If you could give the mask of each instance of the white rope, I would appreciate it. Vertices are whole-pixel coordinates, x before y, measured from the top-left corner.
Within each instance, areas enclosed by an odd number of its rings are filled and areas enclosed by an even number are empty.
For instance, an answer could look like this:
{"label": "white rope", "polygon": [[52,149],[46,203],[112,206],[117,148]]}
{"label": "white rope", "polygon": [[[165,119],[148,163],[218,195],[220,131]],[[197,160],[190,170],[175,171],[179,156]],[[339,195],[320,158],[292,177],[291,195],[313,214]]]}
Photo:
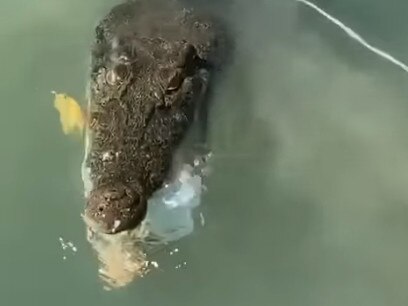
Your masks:
{"label": "white rope", "polygon": [[399,67],[406,72],[408,72],[408,66],[391,55],[375,47],[370,44],[357,33],[343,23],[339,20],[332,16],[316,5],[306,0],[294,0],[300,2],[308,6],[313,9],[333,23],[344,31],[348,36],[356,41],[374,53],[386,60]]}

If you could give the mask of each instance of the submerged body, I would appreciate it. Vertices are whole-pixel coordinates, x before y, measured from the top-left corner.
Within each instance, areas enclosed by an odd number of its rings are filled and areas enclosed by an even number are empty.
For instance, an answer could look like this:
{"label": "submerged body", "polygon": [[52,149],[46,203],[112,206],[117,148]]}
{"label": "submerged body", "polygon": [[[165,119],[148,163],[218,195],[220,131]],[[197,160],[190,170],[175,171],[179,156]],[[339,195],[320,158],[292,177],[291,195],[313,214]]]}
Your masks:
{"label": "submerged body", "polygon": [[87,117],[89,122],[86,132],[86,151],[83,167],[83,176],[87,178],[85,220],[92,231],[107,234],[114,234],[133,229],[140,225],[146,216],[148,199],[170,178],[175,153],[195,120],[201,120],[208,102],[208,90],[214,72],[219,69],[227,56],[225,30],[214,20],[200,17],[193,11],[184,9],[173,1],[132,1],[117,6],[97,25],[95,42],[92,49],[91,73],[88,91],[89,96]]}

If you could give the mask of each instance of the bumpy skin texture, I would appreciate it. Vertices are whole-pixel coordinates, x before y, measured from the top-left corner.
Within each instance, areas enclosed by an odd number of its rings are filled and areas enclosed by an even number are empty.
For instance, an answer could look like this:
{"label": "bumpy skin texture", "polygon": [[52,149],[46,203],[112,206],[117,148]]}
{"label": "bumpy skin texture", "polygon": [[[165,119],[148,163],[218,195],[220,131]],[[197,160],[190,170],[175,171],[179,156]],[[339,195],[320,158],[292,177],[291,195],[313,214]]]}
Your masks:
{"label": "bumpy skin texture", "polygon": [[227,39],[225,29],[219,22],[208,17],[201,17],[194,11],[184,9],[172,0],[141,0],[128,2],[114,7],[96,28],[96,38],[92,50],[92,58],[89,91],[89,111],[90,125],[88,130],[90,142],[90,149],[84,164],[89,168],[93,189],[89,196],[85,210],[85,217],[95,230],[112,234],[134,228],[144,219],[147,209],[147,199],[161,186],[168,176],[174,153],[197,116],[197,112],[208,99],[207,93],[214,73],[221,67],[227,56]]}

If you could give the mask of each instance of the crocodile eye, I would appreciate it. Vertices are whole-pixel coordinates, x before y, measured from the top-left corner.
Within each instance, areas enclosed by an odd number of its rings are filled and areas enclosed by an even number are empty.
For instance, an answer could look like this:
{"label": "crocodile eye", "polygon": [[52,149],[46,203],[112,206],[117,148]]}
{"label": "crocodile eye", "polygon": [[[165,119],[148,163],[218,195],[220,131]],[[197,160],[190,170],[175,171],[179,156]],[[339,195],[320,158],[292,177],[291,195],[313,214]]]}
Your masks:
{"label": "crocodile eye", "polygon": [[120,56],[119,54],[118,61],[125,64],[129,64],[130,60],[128,56],[125,54],[121,54]]}
{"label": "crocodile eye", "polygon": [[182,85],[185,78],[194,74],[199,66],[200,62],[200,58],[198,57],[196,48],[190,44],[186,44],[180,52],[180,56],[177,63],[176,69],[169,79],[166,89],[166,94],[170,94],[180,89]]}
{"label": "crocodile eye", "polygon": [[129,72],[129,66],[128,66],[124,64],[118,64],[114,69],[115,72],[119,79],[122,80],[129,76]]}
{"label": "crocodile eye", "polygon": [[180,57],[178,63],[178,67],[183,67],[183,68],[188,70],[192,68],[193,68],[195,60],[197,59],[197,51],[195,47],[193,45],[189,44],[187,45],[186,45],[180,55]]}
{"label": "crocodile eye", "polygon": [[172,77],[171,77],[166,89],[166,93],[171,93],[179,89],[181,86],[183,82],[184,78],[184,74],[181,69],[177,69],[173,75]]}
{"label": "crocodile eye", "polygon": [[114,85],[122,81],[126,78],[129,74],[128,66],[127,66],[123,64],[119,64],[112,69],[108,70],[105,77],[106,81],[109,85]]}
{"label": "crocodile eye", "polygon": [[106,82],[110,85],[115,85],[118,79],[117,75],[116,74],[113,70],[109,70],[106,74],[106,78],[105,76]]}

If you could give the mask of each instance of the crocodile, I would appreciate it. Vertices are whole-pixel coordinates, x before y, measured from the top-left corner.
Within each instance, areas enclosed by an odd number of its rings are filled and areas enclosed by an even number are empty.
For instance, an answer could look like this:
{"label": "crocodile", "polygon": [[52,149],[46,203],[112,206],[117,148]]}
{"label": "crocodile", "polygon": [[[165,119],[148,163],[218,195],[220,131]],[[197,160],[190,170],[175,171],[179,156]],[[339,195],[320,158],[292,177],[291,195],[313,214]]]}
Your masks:
{"label": "crocodile", "polygon": [[230,40],[224,23],[213,15],[185,8],[182,3],[176,1],[148,0],[125,2],[114,7],[96,26],[95,37],[91,50],[91,65],[88,90],[86,153],[83,164],[83,170],[89,184],[86,194],[85,220],[92,230],[108,234],[114,234],[132,229],[140,225],[146,215],[148,199],[161,187],[171,174],[175,154],[194,123],[199,122],[200,126],[197,139],[205,143],[209,102],[215,77],[221,71],[230,56]]}

